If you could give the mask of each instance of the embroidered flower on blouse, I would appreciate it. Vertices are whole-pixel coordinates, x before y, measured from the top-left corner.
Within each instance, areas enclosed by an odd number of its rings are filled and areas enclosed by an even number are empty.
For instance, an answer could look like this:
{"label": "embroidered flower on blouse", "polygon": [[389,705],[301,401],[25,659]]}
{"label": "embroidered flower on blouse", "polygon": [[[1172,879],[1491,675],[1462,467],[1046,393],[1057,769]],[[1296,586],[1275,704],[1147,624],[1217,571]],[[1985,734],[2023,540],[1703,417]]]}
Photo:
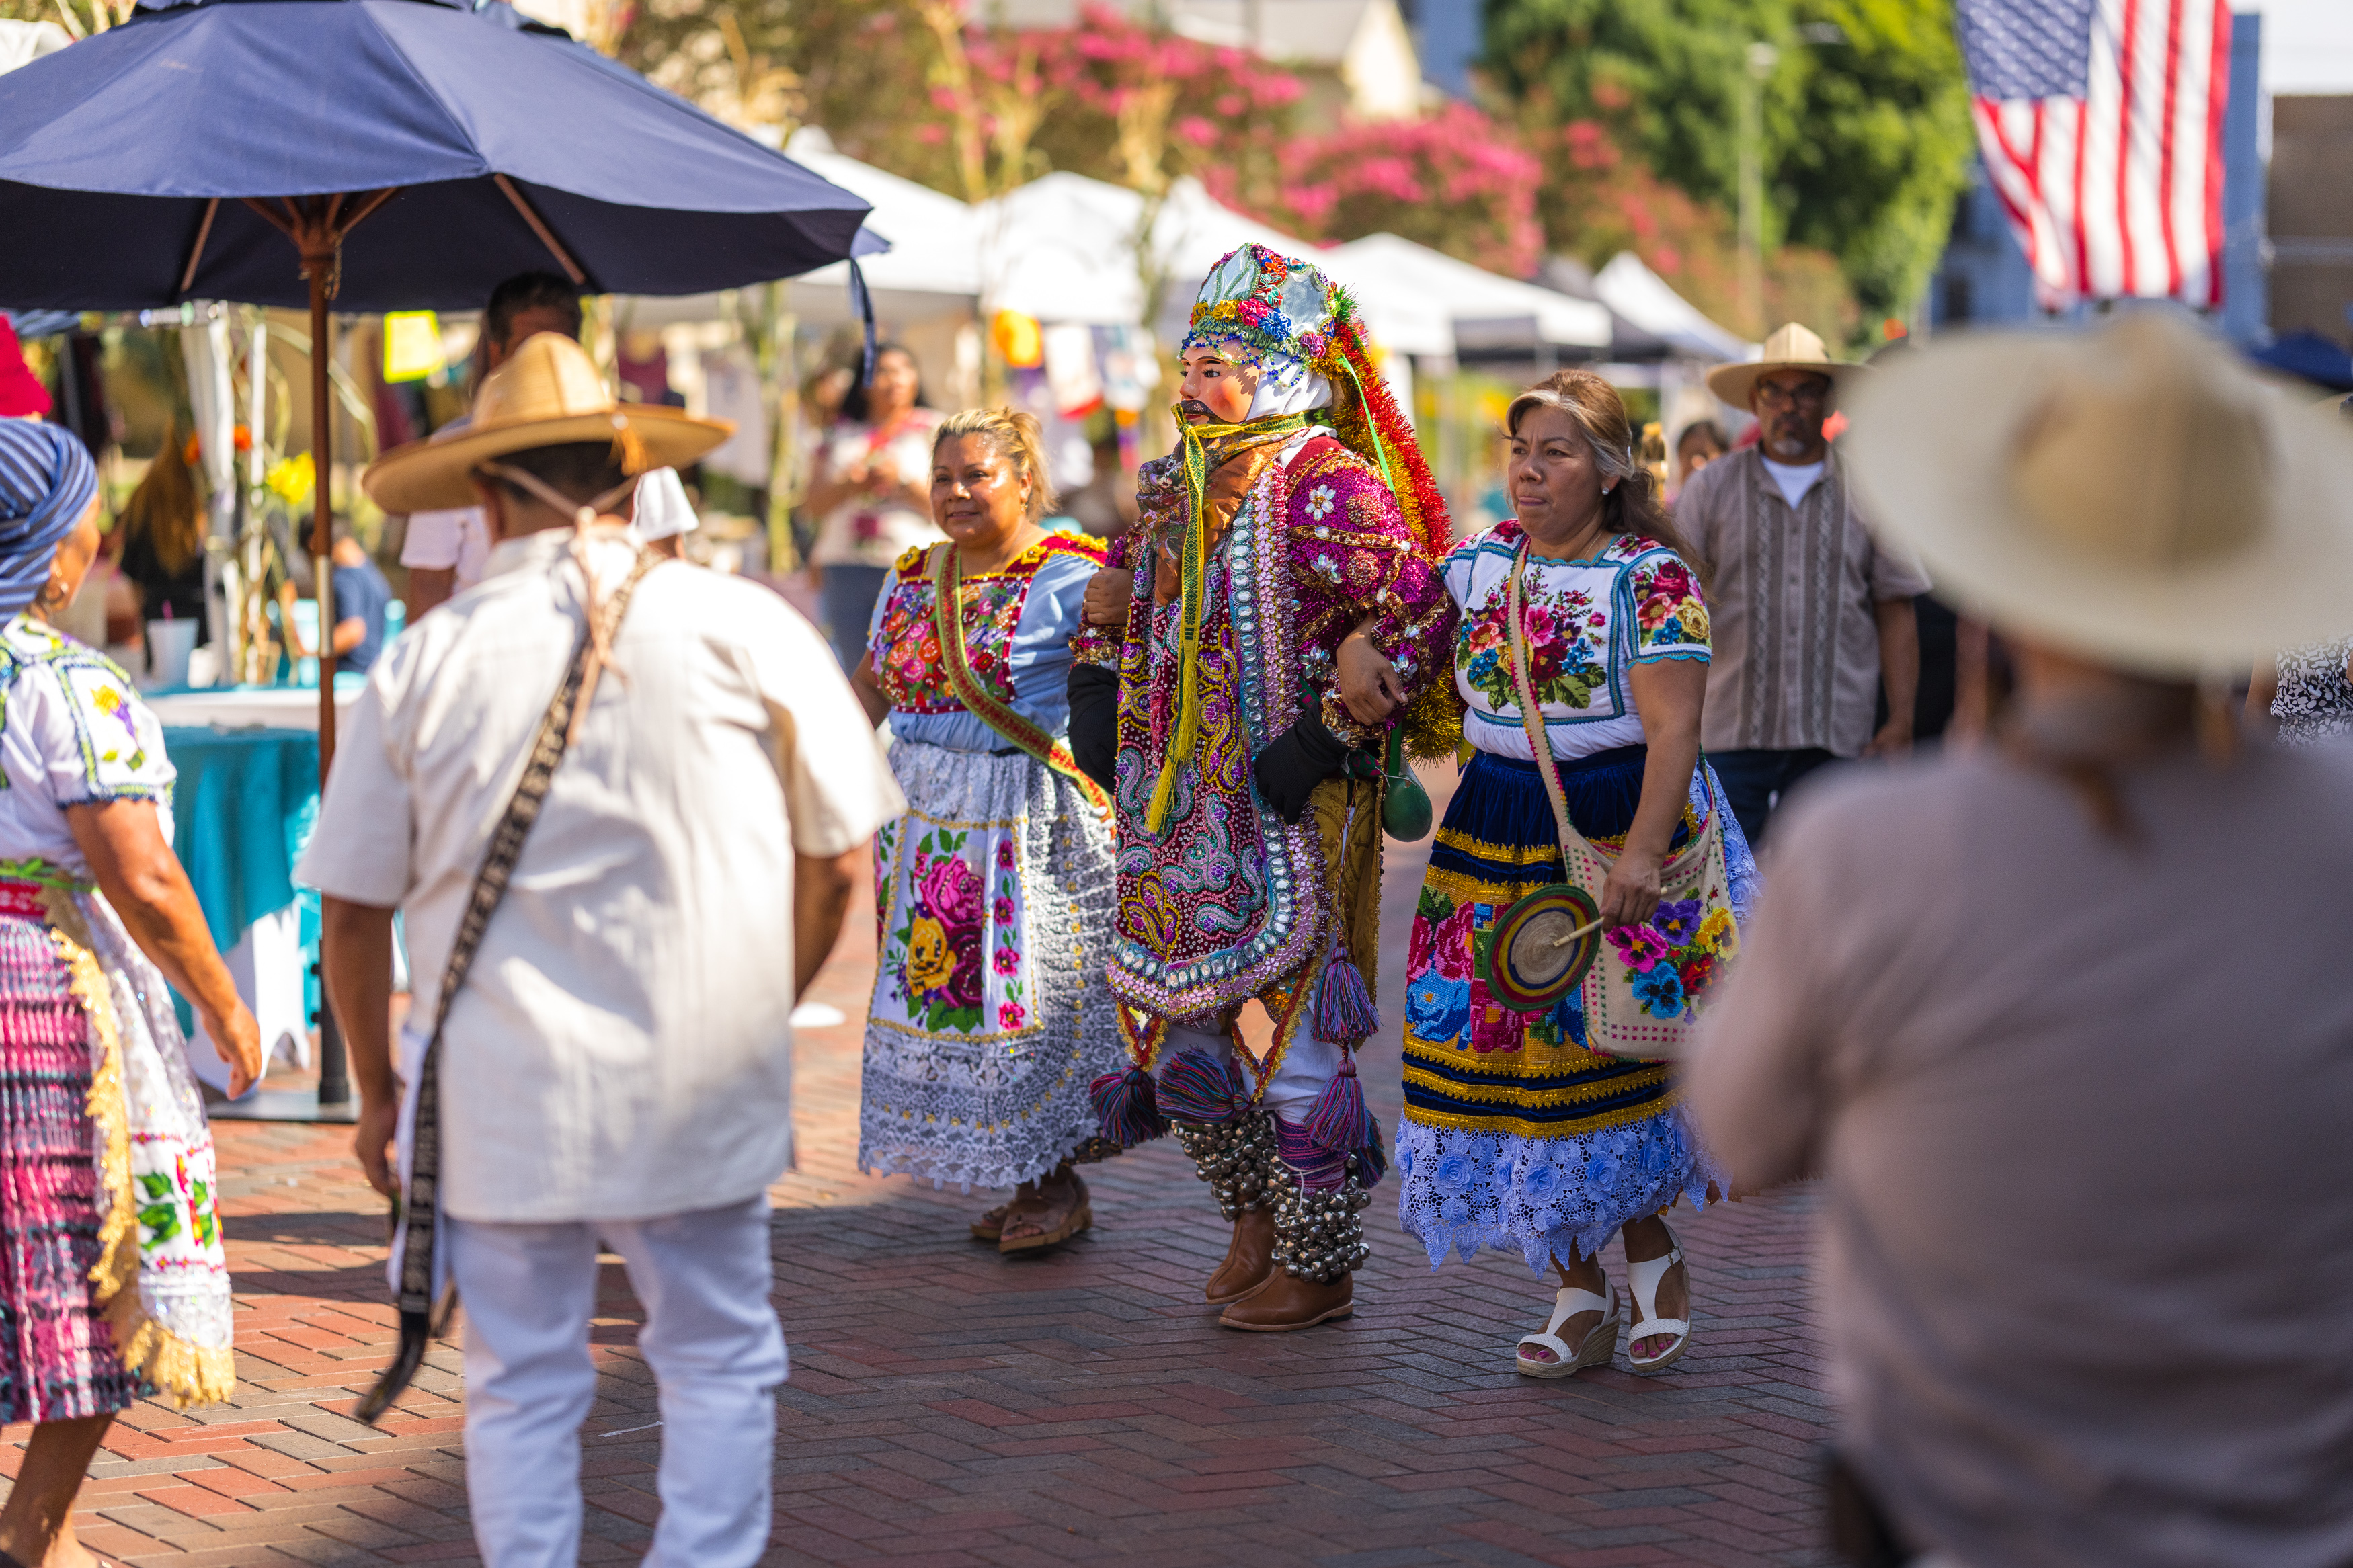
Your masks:
{"label": "embroidered flower on blouse", "polygon": [[1000,1004],[998,1010],[998,1020],[1000,1028],[1009,1030],[1020,1028],[1026,1021],[1026,1011],[1020,1003],[1008,1000]]}
{"label": "embroidered flower on blouse", "polygon": [[1334,510],[1338,498],[1335,490],[1330,485],[1319,485],[1309,492],[1306,502],[1306,510],[1310,518],[1321,520]]}
{"label": "embroidered flower on blouse", "polygon": [[1002,926],[1009,926],[1015,923],[1016,910],[1014,900],[1000,895],[994,900],[993,910],[996,924]]}
{"label": "embroidered flower on blouse", "polygon": [[1000,947],[994,950],[992,956],[992,966],[996,973],[1002,976],[1011,976],[1018,973],[1020,956],[1018,950],[1009,947]]}
{"label": "embroidered flower on blouse", "polygon": [[1015,864],[1015,853],[1013,842],[1009,837],[999,840],[995,852],[996,865],[1001,869],[1011,870]]}

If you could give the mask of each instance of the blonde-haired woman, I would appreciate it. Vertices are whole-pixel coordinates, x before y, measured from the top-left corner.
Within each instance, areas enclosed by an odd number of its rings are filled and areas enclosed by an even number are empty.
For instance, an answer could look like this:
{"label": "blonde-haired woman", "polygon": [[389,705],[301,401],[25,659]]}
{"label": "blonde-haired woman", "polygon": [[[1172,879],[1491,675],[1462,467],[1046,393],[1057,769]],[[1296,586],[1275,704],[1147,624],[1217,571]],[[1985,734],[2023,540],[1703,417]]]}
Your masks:
{"label": "blonde-haired woman", "polygon": [[[1602,1248],[1621,1237],[1633,1316],[1626,1350],[1635,1371],[1661,1371],[1682,1356],[1691,1339],[1689,1272],[1661,1212],[1681,1197],[1701,1206],[1725,1182],[1689,1126],[1667,1064],[1593,1054],[1578,991],[1542,1013],[1512,1011],[1489,991],[1494,926],[1514,902],[1566,876],[1550,791],[1538,768],[1553,770],[1575,830],[1615,858],[1598,902],[1617,961],[1644,972],[1636,993],[1663,1017],[1697,1006],[1739,944],[1732,917],[1700,900],[1662,903],[1661,863],[1698,832],[1710,798],[1725,812],[1698,747],[1711,630],[1698,576],[1658,502],[1655,475],[1639,463],[1621,399],[1600,375],[1562,371],[1509,405],[1507,482],[1515,514],[1453,552],[1443,576],[1461,614],[1451,665],[1472,754],[1437,837],[1410,937],[1404,1043],[1405,1116],[1398,1139],[1401,1218],[1439,1265],[1450,1250],[1512,1249],[1559,1283],[1546,1325],[1518,1342],[1512,1363],[1523,1375],[1556,1378],[1611,1360],[1628,1304],[1604,1276]],[[1747,844],[1724,812],[1731,905],[1745,919],[1755,878]],[[1514,644],[1539,712],[1524,720]]]}
{"label": "blonde-haired woman", "polygon": [[1113,879],[1107,800],[1068,752],[1069,637],[1080,625],[1084,586],[1105,559],[1102,543],[1040,526],[1055,501],[1038,421],[1027,413],[976,408],[947,418],[934,438],[928,500],[946,542],[905,551],[877,599],[865,653],[851,678],[873,721],[892,722],[893,767],[910,808],[877,837],[877,896],[881,953],[864,1040],[860,1168],[971,1186],[1018,1186],[1014,1200],[977,1219],[972,1232],[1008,1254],[1052,1247],[1092,1226],[1088,1192],[1071,1164],[1089,1151],[1096,1123],[1088,1086],[1123,1062],[1101,944],[1111,928]]}

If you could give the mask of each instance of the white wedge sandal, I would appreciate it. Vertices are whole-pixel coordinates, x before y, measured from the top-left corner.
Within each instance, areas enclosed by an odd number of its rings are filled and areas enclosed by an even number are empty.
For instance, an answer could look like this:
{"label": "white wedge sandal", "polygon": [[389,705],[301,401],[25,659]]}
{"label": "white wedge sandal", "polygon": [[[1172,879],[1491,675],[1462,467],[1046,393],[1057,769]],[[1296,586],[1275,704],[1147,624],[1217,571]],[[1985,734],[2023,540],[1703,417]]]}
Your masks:
{"label": "white wedge sandal", "polygon": [[[1670,1251],[1659,1258],[1628,1264],[1630,1294],[1642,1319],[1627,1334],[1630,1364],[1636,1372],[1658,1372],[1676,1362],[1688,1348],[1692,1331],[1688,1319],[1667,1319],[1657,1316],[1657,1290],[1665,1275],[1684,1258],[1677,1237],[1661,1217],[1670,1240]],[[1674,1343],[1664,1353],[1644,1361],[1634,1350],[1644,1339],[1663,1334],[1676,1335]]]}
{"label": "white wedge sandal", "polygon": [[[1607,1298],[1575,1286],[1564,1286],[1556,1292],[1556,1304],[1545,1331],[1522,1337],[1515,1347],[1514,1368],[1524,1375],[1540,1378],[1564,1378],[1591,1365],[1607,1364],[1614,1355],[1622,1316],[1616,1289],[1612,1286]],[[1559,1337],[1559,1331],[1567,1321],[1581,1312],[1601,1310],[1604,1319],[1586,1336],[1582,1345],[1574,1349]],[[1556,1359],[1548,1363],[1532,1360],[1518,1353],[1520,1348],[1535,1345],[1550,1351]]]}

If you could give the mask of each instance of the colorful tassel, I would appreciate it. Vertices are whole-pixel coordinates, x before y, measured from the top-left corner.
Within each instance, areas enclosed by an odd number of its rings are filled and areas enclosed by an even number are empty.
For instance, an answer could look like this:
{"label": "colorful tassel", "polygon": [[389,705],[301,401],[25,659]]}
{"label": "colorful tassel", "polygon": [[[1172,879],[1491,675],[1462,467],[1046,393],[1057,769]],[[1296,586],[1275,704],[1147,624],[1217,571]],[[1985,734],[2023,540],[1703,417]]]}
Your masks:
{"label": "colorful tassel", "polygon": [[1377,1184],[1387,1172],[1388,1163],[1384,1144],[1377,1119],[1374,1122],[1374,1135],[1371,1141],[1355,1150],[1356,1164],[1355,1175],[1360,1186],[1368,1189]]}
{"label": "colorful tassel", "polygon": [[1100,1076],[1091,1084],[1090,1098],[1098,1114],[1100,1136],[1125,1149],[1165,1135],[1167,1124],[1156,1108],[1154,1078],[1141,1068],[1131,1066],[1121,1071]]}
{"label": "colorful tassel", "polygon": [[1381,1132],[1366,1104],[1352,1052],[1344,1051],[1339,1068],[1323,1089],[1305,1123],[1305,1130],[1317,1145],[1328,1150],[1353,1152],[1377,1142]]}
{"label": "colorful tassel", "polygon": [[1221,1123],[1233,1119],[1238,1105],[1247,1100],[1238,1071],[1230,1060],[1221,1062],[1198,1050],[1185,1050],[1173,1057],[1162,1071],[1156,1089],[1161,1114],[1170,1120],[1206,1123]]}
{"label": "colorful tassel", "polygon": [[1347,958],[1345,947],[1337,945],[1322,975],[1313,1016],[1313,1026],[1317,1038],[1335,1045],[1354,1046],[1370,1037],[1379,1027],[1377,1011],[1361,971]]}

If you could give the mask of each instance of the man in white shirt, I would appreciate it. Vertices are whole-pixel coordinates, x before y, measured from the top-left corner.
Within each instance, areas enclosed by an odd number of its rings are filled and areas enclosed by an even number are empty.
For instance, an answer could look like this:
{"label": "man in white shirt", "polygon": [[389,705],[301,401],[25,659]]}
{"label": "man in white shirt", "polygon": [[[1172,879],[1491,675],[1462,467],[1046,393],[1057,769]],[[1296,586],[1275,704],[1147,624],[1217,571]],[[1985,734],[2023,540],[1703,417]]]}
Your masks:
{"label": "man in white shirt", "polygon": [[[410,514],[399,560],[410,572],[406,610],[410,623],[481,579],[493,542],[490,524],[481,507],[469,505],[422,510]],[[535,270],[507,279],[493,290],[481,322],[484,374],[491,374],[524,342],[539,332],[554,332],[577,340],[583,315],[577,290],[565,278]],[[647,473],[640,481],[635,524],[648,542],[674,555],[678,546],[665,543],[699,526],[675,470],[664,468]],[[437,435],[464,429],[466,422],[460,418]]]}
{"label": "man in white shirt", "polygon": [[[860,848],[903,805],[871,731],[818,632],[768,590],[731,576],[661,564],[643,575],[448,1018],[439,1052],[438,1249],[465,1305],[468,1479],[478,1545],[491,1568],[573,1568],[581,1532],[578,1430],[595,1391],[587,1339],[600,1238],[622,1255],[649,1318],[639,1343],[661,1386],[663,1511],[649,1563],[669,1568],[748,1568],[767,1542],[776,1386],[787,1367],[773,1306],[766,1188],[790,1160],[790,1009],[836,940]],[[402,447],[368,470],[366,489],[386,510],[442,503],[470,489],[497,533],[482,579],[388,649],[355,707],[299,876],[323,891],[326,974],[363,1101],[356,1151],[373,1185],[397,1195],[385,1146],[412,1108],[437,993],[488,842],[512,795],[543,713],[586,631],[584,566],[604,603],[629,573],[643,542],[628,529],[575,533],[578,508],[628,498],[617,427],[655,463],[691,461],[729,428],[664,408],[614,404],[579,346],[552,332],[531,339],[484,385],[465,437]],[[395,1067],[388,1033],[391,921],[404,911],[417,995]]]}

